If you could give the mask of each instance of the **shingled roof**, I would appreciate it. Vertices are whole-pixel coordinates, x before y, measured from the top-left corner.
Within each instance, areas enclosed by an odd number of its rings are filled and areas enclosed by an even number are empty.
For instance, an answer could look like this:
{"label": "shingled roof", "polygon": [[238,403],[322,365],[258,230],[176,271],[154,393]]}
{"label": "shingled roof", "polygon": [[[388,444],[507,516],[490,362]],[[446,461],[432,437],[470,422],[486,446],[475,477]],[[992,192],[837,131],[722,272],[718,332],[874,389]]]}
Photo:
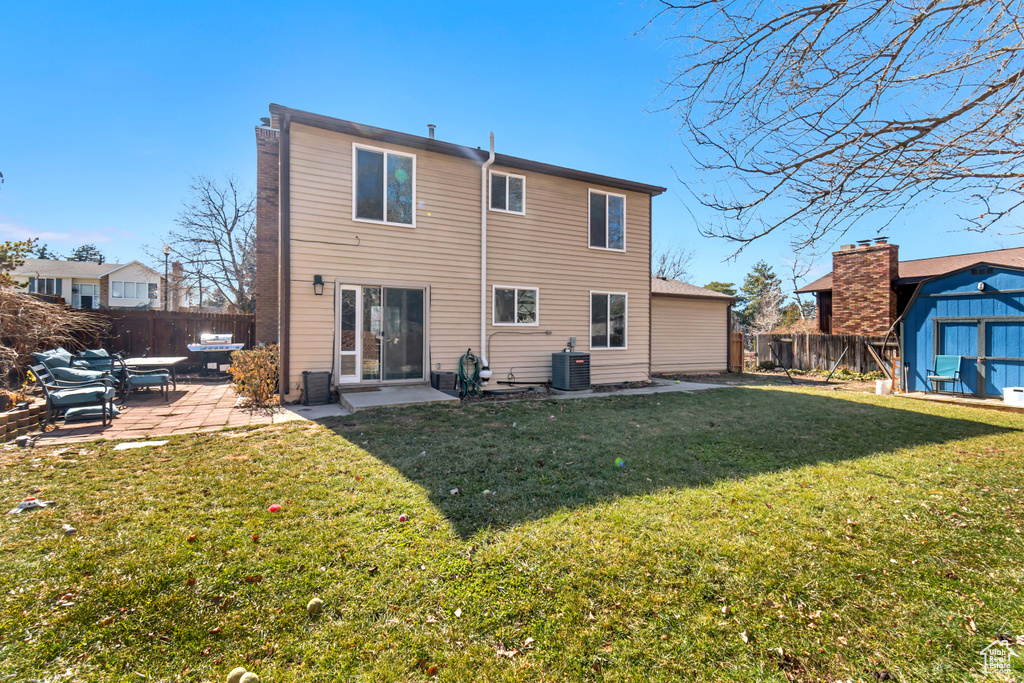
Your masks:
{"label": "shingled roof", "polygon": [[[1014,248],[904,261],[898,262],[899,274],[894,284],[901,285],[915,284],[927,278],[951,272],[980,263],[1019,268],[1024,268],[1024,247]],[[832,272],[796,290],[797,293],[812,293],[822,291],[831,291],[832,287]]]}
{"label": "shingled roof", "polygon": [[720,300],[724,302],[738,301],[739,298],[679,281],[654,275],[651,279],[651,293],[657,295],[666,295],[682,297]]}

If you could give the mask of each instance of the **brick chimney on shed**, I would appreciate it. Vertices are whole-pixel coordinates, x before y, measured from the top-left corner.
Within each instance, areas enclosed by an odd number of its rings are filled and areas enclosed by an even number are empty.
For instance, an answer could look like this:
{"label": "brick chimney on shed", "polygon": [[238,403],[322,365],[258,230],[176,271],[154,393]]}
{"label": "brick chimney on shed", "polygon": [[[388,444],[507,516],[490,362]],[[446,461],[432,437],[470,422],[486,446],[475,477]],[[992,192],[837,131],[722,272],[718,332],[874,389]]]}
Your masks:
{"label": "brick chimney on shed", "polygon": [[256,238],[256,270],[254,287],[255,299],[255,337],[257,342],[277,343],[279,339],[279,284],[278,279],[279,249],[279,155],[280,135],[278,122],[265,118],[262,125],[255,128],[257,147]]}
{"label": "brick chimney on shed", "polygon": [[832,293],[832,334],[871,335],[885,335],[897,317],[897,296],[893,284],[898,275],[898,246],[887,242],[887,238],[877,238],[873,245],[868,241],[861,241],[858,246],[845,245],[833,254]]}

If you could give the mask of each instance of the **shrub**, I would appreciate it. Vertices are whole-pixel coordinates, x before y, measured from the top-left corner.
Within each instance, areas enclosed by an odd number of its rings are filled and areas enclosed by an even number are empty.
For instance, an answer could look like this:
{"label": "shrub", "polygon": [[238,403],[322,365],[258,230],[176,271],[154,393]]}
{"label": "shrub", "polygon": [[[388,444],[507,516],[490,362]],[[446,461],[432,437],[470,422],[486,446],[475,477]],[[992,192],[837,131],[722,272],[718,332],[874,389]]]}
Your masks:
{"label": "shrub", "polygon": [[233,387],[238,394],[245,397],[252,406],[266,406],[272,404],[277,391],[279,375],[279,347],[274,343],[253,349],[236,351],[232,353],[230,366],[227,372],[233,377]]}
{"label": "shrub", "polygon": [[28,366],[37,363],[29,354],[62,346],[69,349],[82,348],[84,340],[101,339],[109,328],[109,320],[83,310],[71,308],[62,303],[50,303],[33,296],[0,287],[0,387],[17,391],[22,386]]}

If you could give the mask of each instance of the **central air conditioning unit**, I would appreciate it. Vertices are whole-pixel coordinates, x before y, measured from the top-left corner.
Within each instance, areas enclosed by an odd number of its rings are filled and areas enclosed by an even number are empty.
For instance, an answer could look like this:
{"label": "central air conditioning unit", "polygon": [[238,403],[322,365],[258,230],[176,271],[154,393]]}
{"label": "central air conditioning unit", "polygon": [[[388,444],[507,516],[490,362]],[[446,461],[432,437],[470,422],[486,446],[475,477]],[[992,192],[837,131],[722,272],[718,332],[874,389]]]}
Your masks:
{"label": "central air conditioning unit", "polygon": [[571,391],[586,390],[591,388],[590,369],[590,354],[574,352],[560,352],[552,354],[552,388],[560,390]]}

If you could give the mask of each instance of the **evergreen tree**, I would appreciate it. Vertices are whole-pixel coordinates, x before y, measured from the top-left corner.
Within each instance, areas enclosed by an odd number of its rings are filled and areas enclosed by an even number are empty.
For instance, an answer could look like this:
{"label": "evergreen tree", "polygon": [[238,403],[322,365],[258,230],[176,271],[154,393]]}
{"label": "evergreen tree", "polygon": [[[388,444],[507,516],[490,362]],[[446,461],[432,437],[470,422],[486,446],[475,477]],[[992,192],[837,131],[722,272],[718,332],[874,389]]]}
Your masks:
{"label": "evergreen tree", "polygon": [[33,258],[44,260],[61,260],[62,258],[59,254],[52,249],[46,244],[40,244],[32,255]]}
{"label": "evergreen tree", "polygon": [[105,258],[96,246],[92,244],[85,244],[73,250],[69,256],[69,260],[82,262],[91,261],[101,264],[105,262]]}
{"label": "evergreen tree", "polygon": [[733,282],[727,283],[716,281],[712,281],[704,286],[704,288],[713,291],[728,295],[729,296],[737,296],[737,291]]}
{"label": "evergreen tree", "polygon": [[761,260],[756,263],[750,273],[746,275],[740,291],[746,305],[739,313],[741,321],[747,325],[751,325],[759,314],[763,316],[776,311],[762,311],[763,306],[767,306],[773,309],[779,307],[783,299],[781,286],[782,281],[765,261]]}
{"label": "evergreen tree", "polygon": [[24,263],[26,258],[36,249],[37,239],[33,238],[25,241],[6,241],[0,244],[0,285],[5,286],[10,286],[13,282],[10,276],[10,272]]}

